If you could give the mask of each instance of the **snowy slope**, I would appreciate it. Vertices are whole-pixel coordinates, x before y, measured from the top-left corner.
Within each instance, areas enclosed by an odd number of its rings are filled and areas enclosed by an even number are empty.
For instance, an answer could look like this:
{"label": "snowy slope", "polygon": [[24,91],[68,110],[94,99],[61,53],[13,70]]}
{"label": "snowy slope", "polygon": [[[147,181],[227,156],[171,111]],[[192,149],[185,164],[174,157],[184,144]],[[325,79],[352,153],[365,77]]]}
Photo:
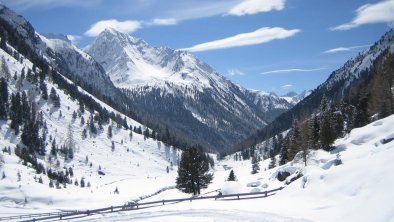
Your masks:
{"label": "snowy slope", "polygon": [[[9,94],[23,91],[30,92],[37,106],[38,112],[42,111],[48,128],[47,139],[47,154],[39,157],[39,162],[43,163],[45,167],[50,167],[56,170],[72,167],[74,172],[73,181],[79,180],[83,177],[92,187],[82,188],[69,183],[65,189],[61,184],[61,189],[49,188],[49,178],[43,174],[37,175],[31,167],[22,165],[20,158],[15,155],[14,149],[16,144],[20,144],[20,134],[16,136],[13,130],[9,128],[10,121],[0,121],[0,148],[11,147],[11,155],[3,152],[0,154],[4,162],[0,170],[5,176],[0,182],[0,216],[8,215],[16,213],[23,213],[61,209],[69,209],[105,206],[109,203],[114,204],[121,204],[134,199],[138,199],[142,196],[151,194],[161,189],[174,186],[179,152],[173,148],[136,133],[130,138],[130,131],[123,128],[118,128],[115,123],[111,123],[113,130],[113,138],[108,138],[107,132],[108,124],[103,125],[103,130],[99,130],[98,135],[88,133],[86,140],[81,137],[83,129],[87,128],[87,124],[81,124],[81,118],[88,120],[91,112],[87,110],[74,120],[72,116],[73,112],[78,111],[79,103],[63,92],[52,82],[46,79],[47,89],[55,88],[60,98],[61,108],[55,108],[50,100],[44,100],[36,93],[34,85],[23,79],[21,86],[17,86],[17,82],[10,78],[9,85]],[[57,158],[49,160],[50,138],[55,138],[58,145],[64,145],[67,136],[69,123],[71,124],[76,148],[73,160],[66,160],[59,154]],[[16,73],[19,79],[23,68],[32,68],[33,64],[25,58],[21,63],[0,49],[0,57],[4,57],[7,66],[11,73]],[[141,126],[139,123],[127,117],[127,123],[137,127]],[[97,102],[110,111],[117,112],[97,99]],[[172,161],[174,168],[167,175],[166,166],[170,167]],[[99,168],[107,175],[98,175]],[[43,180],[43,185],[37,182],[40,176]],[[121,194],[113,194],[117,187]],[[114,151],[111,150],[113,140],[115,147]],[[18,171],[21,176],[21,180],[18,179]],[[57,159],[61,165],[56,165]],[[81,89],[83,93],[88,94]]]}
{"label": "snowy slope", "polygon": [[[237,200],[204,200],[167,205],[143,210],[96,216],[80,219],[80,221],[101,221],[105,220],[118,221],[132,220],[141,221],[277,221],[327,221],[390,222],[394,221],[394,207],[392,187],[394,186],[394,179],[391,175],[394,170],[392,162],[394,158],[394,141],[387,142],[394,137],[394,115],[360,128],[355,129],[347,136],[335,142],[336,149],[331,152],[315,151],[311,154],[307,167],[296,161],[287,164],[270,170],[264,170],[268,165],[269,160],[260,162],[261,172],[254,175],[250,174],[251,166],[250,161],[233,161],[232,156],[220,162],[216,166],[214,182],[206,191],[221,188],[225,191],[242,192],[261,191],[273,189],[285,184],[285,182],[279,182],[276,178],[277,173],[285,171],[292,173],[301,172],[304,176],[290,184],[273,196],[261,199]],[[233,169],[238,180],[237,182],[225,182],[229,172],[221,166]],[[157,200],[173,198],[182,195],[169,191],[163,193]],[[334,164],[339,152],[343,165]],[[251,187],[253,183],[257,187]]]}

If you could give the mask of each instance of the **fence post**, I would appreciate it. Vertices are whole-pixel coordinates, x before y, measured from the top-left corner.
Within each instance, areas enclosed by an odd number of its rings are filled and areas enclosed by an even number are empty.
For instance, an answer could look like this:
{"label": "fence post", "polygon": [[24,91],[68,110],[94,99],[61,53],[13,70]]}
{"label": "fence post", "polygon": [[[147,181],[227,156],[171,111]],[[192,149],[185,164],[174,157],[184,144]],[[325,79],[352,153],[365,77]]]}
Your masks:
{"label": "fence post", "polygon": [[239,201],[240,197],[239,194],[237,196]]}
{"label": "fence post", "polygon": [[265,197],[267,197],[267,191],[265,191]]}
{"label": "fence post", "polygon": [[137,201],[137,210],[139,207],[139,205]]}
{"label": "fence post", "polygon": [[111,212],[113,212],[113,206],[111,206]]}
{"label": "fence post", "polygon": [[163,199],[163,205],[165,205],[165,201]]}

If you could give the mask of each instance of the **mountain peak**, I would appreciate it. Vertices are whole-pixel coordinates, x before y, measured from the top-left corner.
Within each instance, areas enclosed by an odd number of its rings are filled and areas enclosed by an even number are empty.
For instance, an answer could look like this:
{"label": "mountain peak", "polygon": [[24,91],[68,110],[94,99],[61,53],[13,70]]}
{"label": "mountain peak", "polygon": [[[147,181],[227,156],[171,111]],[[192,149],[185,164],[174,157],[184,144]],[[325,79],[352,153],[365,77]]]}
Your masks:
{"label": "mountain peak", "polygon": [[97,36],[96,40],[99,39],[103,39],[104,41],[109,40],[113,42],[114,41],[120,42],[123,47],[127,46],[128,45],[143,45],[143,46],[147,45],[147,43],[141,39],[137,38],[132,36],[127,33],[122,32],[114,28],[110,27],[109,27],[105,29]]}
{"label": "mountain peak", "polygon": [[294,97],[298,95],[296,92],[292,91],[289,92],[282,96],[283,97]]}
{"label": "mountain peak", "polygon": [[43,36],[47,38],[48,39],[55,39],[64,41],[70,44],[72,44],[71,40],[69,39],[68,38],[66,35],[58,34],[50,33],[46,33],[44,34],[40,34]]}

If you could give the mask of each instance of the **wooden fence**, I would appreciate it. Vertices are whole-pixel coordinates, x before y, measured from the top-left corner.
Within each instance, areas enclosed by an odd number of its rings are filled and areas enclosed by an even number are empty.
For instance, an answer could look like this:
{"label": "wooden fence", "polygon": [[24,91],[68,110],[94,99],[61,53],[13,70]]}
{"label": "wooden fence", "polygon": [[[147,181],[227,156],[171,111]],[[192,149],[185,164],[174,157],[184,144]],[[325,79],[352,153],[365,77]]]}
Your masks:
{"label": "wooden fence", "polygon": [[[184,198],[163,200],[147,202],[139,203],[130,203],[125,205],[115,206],[90,210],[81,210],[62,212],[41,213],[12,216],[4,217],[0,217],[0,221],[8,221],[12,220],[25,221],[40,221],[52,219],[72,219],[72,217],[85,216],[96,214],[100,214],[116,212],[124,211],[137,210],[146,208],[151,207],[164,205],[167,203],[177,203],[177,202],[201,200],[206,199],[237,200],[257,198],[264,198],[272,195],[276,192],[283,189],[284,187],[262,192],[244,193],[221,195],[199,196],[188,198]],[[228,198],[232,197],[232,199]]]}

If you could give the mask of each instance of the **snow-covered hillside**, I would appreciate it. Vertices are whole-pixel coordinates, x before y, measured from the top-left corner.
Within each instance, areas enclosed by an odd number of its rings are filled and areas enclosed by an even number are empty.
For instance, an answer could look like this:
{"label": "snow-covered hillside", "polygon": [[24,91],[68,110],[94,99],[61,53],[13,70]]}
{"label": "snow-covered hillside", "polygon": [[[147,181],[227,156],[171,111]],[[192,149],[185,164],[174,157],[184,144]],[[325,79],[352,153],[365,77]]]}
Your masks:
{"label": "snow-covered hillside", "polygon": [[[44,174],[37,174],[29,162],[26,167],[20,158],[15,153],[15,146],[25,147],[21,142],[21,132],[16,136],[14,130],[10,128],[10,121],[0,121],[0,146],[3,151],[0,155],[2,160],[0,169],[2,177],[0,181],[0,194],[1,198],[0,211],[1,215],[60,209],[86,208],[104,206],[108,204],[121,204],[153,193],[164,188],[170,188],[174,186],[179,153],[176,149],[137,133],[130,134],[131,130],[127,130],[113,121],[102,125],[102,129],[95,123],[98,128],[97,134],[91,133],[87,124],[92,114],[98,113],[87,109],[81,113],[79,102],[67,94],[48,78],[44,81],[48,89],[55,89],[60,99],[60,107],[55,107],[53,101],[41,97],[37,86],[26,79],[21,79],[21,73],[33,68],[33,64],[25,58],[22,63],[0,49],[0,57],[6,63],[1,65],[7,68],[12,75],[8,82],[9,94],[26,92],[32,102],[36,104],[37,113],[41,113],[47,129],[38,134],[46,137],[46,155],[37,155],[37,159],[47,170],[58,171],[67,171],[71,167],[74,175],[70,177],[72,184],[57,184],[53,181],[55,188],[49,188],[50,179]],[[73,159],[66,158],[60,151],[55,156],[50,153],[53,140],[59,147],[67,144],[71,132],[75,146]],[[133,120],[126,117],[127,124],[145,130],[144,126]],[[99,104],[110,112],[121,115],[109,106],[96,99]],[[112,136],[108,137],[108,126],[112,126]],[[85,188],[81,187],[81,179],[84,178]],[[83,132],[87,128],[87,133],[84,139]],[[88,93],[79,88],[80,92],[89,95]],[[113,193],[117,189],[119,194]],[[78,114],[73,117],[74,113]],[[78,181],[78,185],[74,184]]]}
{"label": "snow-covered hillside", "polygon": [[[80,221],[100,221],[104,220],[121,221],[129,220],[144,221],[300,221],[327,221],[390,222],[394,221],[394,207],[392,187],[394,186],[394,177],[391,176],[394,169],[392,162],[394,158],[394,114],[361,128],[355,129],[344,138],[338,139],[335,143],[336,148],[331,152],[315,151],[310,154],[307,168],[300,162],[294,161],[282,166],[266,170],[269,160],[260,163],[261,171],[255,175],[250,174],[251,168],[249,161],[234,161],[232,157],[220,162],[216,166],[214,182],[206,191],[222,188],[222,191],[241,192],[261,191],[273,189],[283,185],[298,173],[303,175],[272,197],[260,199],[234,200],[204,200],[178,203],[135,211],[104,215],[98,215],[87,218],[80,219]],[[183,196],[173,191],[168,191],[149,200],[160,200]],[[225,182],[229,173],[229,169],[233,169],[238,180],[237,182]],[[285,181],[280,182],[276,179],[278,172],[286,172],[291,174]],[[342,164],[336,165],[339,153]]]}

